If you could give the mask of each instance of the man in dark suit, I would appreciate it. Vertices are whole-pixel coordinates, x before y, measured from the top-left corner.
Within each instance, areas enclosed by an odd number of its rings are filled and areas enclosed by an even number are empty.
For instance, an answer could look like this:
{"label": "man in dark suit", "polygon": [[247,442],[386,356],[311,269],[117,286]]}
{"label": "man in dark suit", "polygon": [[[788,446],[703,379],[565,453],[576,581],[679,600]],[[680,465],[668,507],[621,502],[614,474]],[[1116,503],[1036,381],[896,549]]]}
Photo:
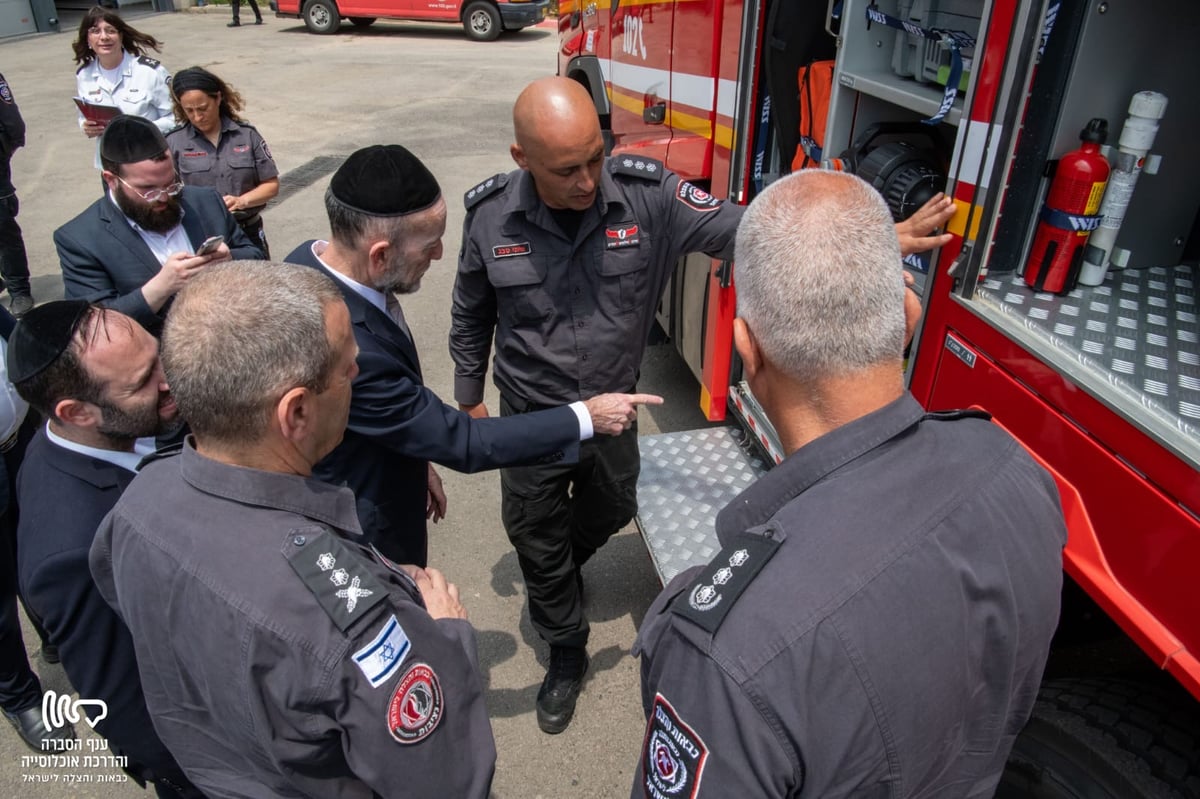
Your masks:
{"label": "man in dark suit", "polygon": [[[58,727],[44,723],[42,702],[43,692],[38,675],[33,672],[27,656],[18,606],[18,581],[16,559],[16,530],[17,508],[15,484],[18,469],[32,430],[36,428],[36,414],[28,413],[28,404],[17,394],[10,381],[5,352],[0,347],[0,708],[26,744],[38,752],[63,751],[50,748],[75,737],[70,725]],[[0,308],[0,338],[7,342],[17,321],[7,310]],[[50,649],[43,640],[43,658]]]}
{"label": "man in dark suit", "polygon": [[325,481],[353,488],[366,540],[394,561],[425,566],[427,557],[426,519],[439,520],[446,512],[446,498],[430,460],[466,473],[541,460],[575,462],[581,440],[597,434],[616,435],[633,424],[637,403],[662,403],[661,398],[650,395],[604,394],[564,406],[513,417],[476,420],[446,404],[424,385],[416,347],[395,295],[415,292],[432,261],[441,258],[447,209],[434,175],[412,154],[400,145],[376,145],[353,153],[333,176],[325,198],[332,240],[305,242],[284,260],[320,269],[334,278],[349,309],[358,349],[359,374],[354,382],[348,426],[342,443],[315,467],[314,474]]}
{"label": "man in dark suit", "polygon": [[[166,140],[154,124],[140,117],[123,115],[108,123],[100,142],[100,157],[108,192],[79,215],[55,231],[54,239],[60,260],[66,298],[99,302],[133,318],[152,332],[158,332],[172,297],[189,279],[210,264],[230,259],[251,260],[263,258],[263,252],[244,234],[218,194],[211,189],[181,185]],[[199,253],[204,241],[217,235],[223,239],[211,252]]]}
{"label": "man in dark suit", "polygon": [[159,363],[157,339],[125,315],[79,299],[47,303],[30,311],[14,329],[7,354],[13,381],[20,395],[49,420],[30,443],[16,483],[21,512],[17,531],[20,584],[28,605],[42,619],[71,682],[82,699],[105,701],[108,715],[94,724],[116,753],[128,757],[128,772],[140,781],[152,780],[161,797],[199,796],[157,736],[145,705],[129,630],[96,590],[87,559],[98,525],[134,477],[140,461],[153,442],[137,442],[179,426],[178,414]]}

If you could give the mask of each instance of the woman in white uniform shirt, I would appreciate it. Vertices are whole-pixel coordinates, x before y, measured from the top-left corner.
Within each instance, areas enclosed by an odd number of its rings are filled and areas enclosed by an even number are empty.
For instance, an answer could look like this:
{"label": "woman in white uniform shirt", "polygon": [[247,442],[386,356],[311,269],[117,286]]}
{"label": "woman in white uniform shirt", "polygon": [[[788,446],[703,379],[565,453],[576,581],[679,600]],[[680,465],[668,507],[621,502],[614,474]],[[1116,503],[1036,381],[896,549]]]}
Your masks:
{"label": "woman in white uniform shirt", "polygon": [[[160,62],[146,55],[149,50],[160,51],[162,46],[158,40],[131,27],[115,11],[94,5],[85,15],[81,23],[77,39],[72,45],[79,68],[76,74],[78,96],[92,103],[119,107],[123,113],[144,117],[153,122],[165,133],[175,127],[170,89],[170,75]],[[104,124],[86,120],[80,113],[79,124],[87,138],[96,138],[103,132]]]}

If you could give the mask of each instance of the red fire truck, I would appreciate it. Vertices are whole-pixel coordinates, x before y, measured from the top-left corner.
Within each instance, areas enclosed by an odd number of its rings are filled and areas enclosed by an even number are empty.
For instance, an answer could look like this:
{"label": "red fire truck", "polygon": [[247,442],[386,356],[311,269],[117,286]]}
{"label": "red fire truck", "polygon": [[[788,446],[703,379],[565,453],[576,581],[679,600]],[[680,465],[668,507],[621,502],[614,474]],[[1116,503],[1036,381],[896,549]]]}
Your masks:
{"label": "red fire truck", "polygon": [[369,27],[379,18],[425,22],[445,22],[461,24],[468,38],[479,41],[493,41],[504,31],[517,31],[540,22],[548,16],[549,0],[428,0],[420,3],[407,0],[269,0],[270,7],[280,18],[301,18],[310,32],[318,34],[333,34],[337,32],[343,19],[347,19],[357,28]]}
{"label": "red fire truck", "polygon": [[[957,204],[951,245],[908,264],[923,292],[925,314],[908,362],[909,390],[930,409],[976,406],[986,409],[1057,476],[1069,527],[1062,621],[1034,717],[1019,740],[998,795],[1048,797],[1200,797],[1200,583],[1200,369],[1200,329],[1195,302],[1195,274],[1200,252],[1200,148],[1188,140],[1200,127],[1196,83],[1200,8],[1184,0],[835,0],[824,3],[771,0],[561,0],[559,72],[583,83],[591,92],[615,155],[655,158],[717,195],[745,204],[768,182],[802,164],[852,170],[875,184],[899,218],[943,186]],[[736,269],[730,264],[694,256],[681,263],[660,307],[659,321],[700,381],[700,405],[710,420],[722,420],[730,409],[739,426],[644,437],[639,523],[661,579],[715,555],[711,516],[783,452],[739,375],[730,345]],[[1054,212],[1042,210],[1057,172],[1094,118],[1106,120],[1112,175],[1101,211],[1098,194],[1054,223],[1062,245],[1076,248],[1071,281],[1055,294],[1034,279],[1033,241]],[[823,59],[833,60],[828,102],[812,106],[799,75],[814,75]],[[1150,122],[1130,112],[1144,92],[1155,92]],[[1108,227],[1104,247],[1088,245],[1087,230]],[[1094,260],[1090,285],[1072,285]]]}

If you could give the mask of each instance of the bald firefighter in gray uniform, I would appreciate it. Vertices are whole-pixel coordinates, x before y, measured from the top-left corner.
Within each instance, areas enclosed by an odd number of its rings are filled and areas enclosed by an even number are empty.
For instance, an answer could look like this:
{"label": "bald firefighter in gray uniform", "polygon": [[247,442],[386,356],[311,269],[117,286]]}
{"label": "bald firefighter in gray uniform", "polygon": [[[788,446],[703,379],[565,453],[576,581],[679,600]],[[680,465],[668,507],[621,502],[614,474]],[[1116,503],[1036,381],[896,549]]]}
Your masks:
{"label": "bald firefighter in gray uniform", "polygon": [[743,220],[737,245],[738,313],[733,338],[751,388],[779,433],[787,458],[719,513],[716,530],[723,548],[710,564],[685,572],[671,582],[646,615],[634,651],[642,656],[642,698],[648,721],[632,797],[821,797],[991,798],[1016,735],[1030,716],[1059,612],[1065,527],[1054,481],[1018,443],[980,412],[926,413],[904,389],[902,371],[906,308],[897,240],[882,198],[858,177],[812,170],[779,180],[753,202]]}
{"label": "bald firefighter in gray uniform", "polygon": [[[455,398],[466,411],[483,415],[484,382],[494,332],[496,345],[495,376],[503,415],[525,413],[615,391],[633,392],[658,300],[679,256],[697,251],[730,258],[741,208],[716,199],[667,171],[657,160],[629,157],[605,159],[599,125],[589,97],[573,80],[552,79],[535,82],[523,92],[514,109],[517,142],[512,152],[521,170],[491,178],[466,194],[468,212],[452,310],[451,352],[456,364]],[[502,470],[503,518],[524,575],[533,627],[550,646],[550,667],[538,698],[538,721],[544,732],[559,733],[569,724],[587,665],[588,624],[581,606],[581,565],[635,514],[639,457],[635,424],[620,436],[583,442],[578,465],[548,464]]]}
{"label": "bald firefighter in gray uniform", "polygon": [[313,269],[246,261],[210,267],[178,294],[165,329],[162,359],[175,399],[194,430],[179,455],[146,464],[99,528],[89,559],[100,593],[126,621],[133,638],[146,701],[158,732],[190,778],[210,797],[487,797],[494,768],[495,750],[477,667],[475,635],[453,585],[434,569],[395,566],[362,544],[354,494],[311,478],[312,465],[337,444],[345,430],[358,353],[348,311],[334,282]]}

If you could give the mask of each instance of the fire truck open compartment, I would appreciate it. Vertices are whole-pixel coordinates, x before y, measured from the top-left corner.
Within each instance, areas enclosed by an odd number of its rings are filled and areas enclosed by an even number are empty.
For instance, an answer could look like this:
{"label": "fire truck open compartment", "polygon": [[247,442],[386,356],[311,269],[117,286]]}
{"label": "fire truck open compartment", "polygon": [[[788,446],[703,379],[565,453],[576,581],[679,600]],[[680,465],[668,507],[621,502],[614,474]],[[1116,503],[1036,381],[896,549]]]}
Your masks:
{"label": "fire truck open compartment", "polygon": [[[979,185],[1005,184],[1005,194],[989,241],[965,263],[958,294],[969,308],[1185,462],[1200,469],[1200,327],[1197,323],[1194,284],[1196,256],[1186,248],[1195,239],[1200,196],[1200,152],[1192,141],[1200,127],[1200,104],[1195,101],[1195,46],[1200,40],[1200,9],[1179,0],[1119,2],[1086,5],[1078,16],[1061,15],[1054,23],[1065,27],[1035,67],[1022,118],[1026,121],[1007,157],[994,159],[992,174],[966,177]],[[1065,296],[1036,292],[1020,277],[1038,216],[1030,210],[1040,207],[1045,193],[1047,165],[1079,144],[1079,131],[1094,117],[1108,120],[1109,144],[1115,148],[1131,96],[1144,89],[1160,92],[1170,99],[1148,162],[1154,167],[1140,176],[1115,246],[1129,254],[1126,269],[1110,269],[1101,286],[1079,286]]]}
{"label": "fire truck open compartment", "polygon": [[[1200,127],[1195,87],[1200,6],[1182,0],[829,0],[667,0],[636,4],[586,4],[565,31],[560,71],[597,87],[587,70],[593,62],[608,91],[616,152],[664,157],[669,168],[739,204],[791,169],[798,139],[797,69],[815,58],[836,58],[821,159],[856,165],[877,125],[893,125],[889,145],[914,135],[945,164],[946,190],[958,208],[947,229],[956,236],[923,264],[906,264],[921,276],[925,317],[914,341],[907,374],[911,394],[929,409],[982,406],[1056,475],[1070,535],[1064,554],[1064,603],[1050,664],[1031,722],[1019,736],[997,797],[1171,799],[1200,796],[1200,593],[1194,589],[1200,549],[1200,335],[1195,308],[1195,274],[1200,248],[1200,150],[1189,140]],[[716,511],[781,453],[772,447],[770,424],[740,379],[729,345],[737,267],[695,256],[681,269],[663,301],[660,319],[700,381],[700,405],[714,422],[729,404],[740,424],[643,438],[639,523],[660,578],[709,560],[718,547],[711,525]],[[1109,146],[1117,146],[1132,95],[1149,89],[1169,100],[1111,253],[1123,255],[1100,285],[1057,294],[1032,290],[1022,278],[1058,162],[1079,146],[1079,131],[1094,117],[1107,119]],[[924,179],[919,168],[900,176],[909,188]],[[687,49],[671,47],[671,33],[687,35]],[[705,158],[696,158],[698,138],[708,138]],[[672,149],[677,134],[689,145]]]}
{"label": "fire truck open compartment", "polygon": [[[1190,139],[1200,122],[1194,87],[1195,44],[1200,41],[1200,10],[1177,0],[1149,2],[1067,2],[1050,4],[1056,15],[1045,16],[1046,8],[1019,9],[1008,18],[1014,35],[993,67],[1005,76],[988,97],[967,97],[967,128],[958,140],[951,186],[964,218],[955,218],[964,242],[938,264],[912,378],[913,393],[929,407],[982,405],[1077,489],[1088,519],[1072,527],[1064,564],[1069,575],[1149,658],[1195,696],[1200,696],[1200,597],[1193,588],[1200,555],[1200,459],[1200,332],[1194,307],[1200,160]],[[1063,295],[1034,291],[1022,277],[1056,161],[1079,146],[1080,131],[1093,117],[1108,119],[1109,144],[1116,148],[1132,95],[1145,89],[1163,93],[1170,101],[1112,250],[1122,250],[1127,268],[1110,271],[1098,287],[1080,286]]]}

